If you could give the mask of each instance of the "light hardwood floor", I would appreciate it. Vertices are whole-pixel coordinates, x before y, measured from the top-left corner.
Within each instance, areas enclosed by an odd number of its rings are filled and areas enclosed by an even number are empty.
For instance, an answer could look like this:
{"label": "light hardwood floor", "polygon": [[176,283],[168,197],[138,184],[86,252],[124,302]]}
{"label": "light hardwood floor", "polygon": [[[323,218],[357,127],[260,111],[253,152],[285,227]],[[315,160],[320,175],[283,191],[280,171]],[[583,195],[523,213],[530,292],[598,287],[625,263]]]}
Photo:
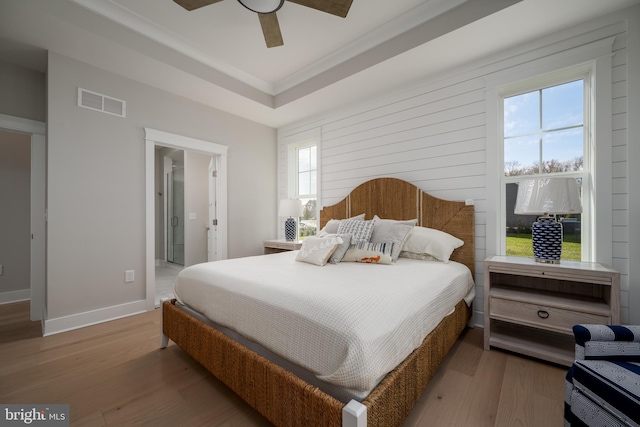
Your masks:
{"label": "light hardwood floor", "polygon": [[[48,337],[40,337],[40,323],[29,321],[28,302],[0,306],[0,403],[62,403],[70,405],[72,426],[132,425],[175,426],[271,426],[268,422],[172,343],[164,350],[159,349],[159,310]],[[563,394],[566,369],[495,350],[485,352],[482,348],[482,329],[468,329],[463,333],[405,423],[404,427],[425,426],[447,427],[452,426],[562,426]]]}

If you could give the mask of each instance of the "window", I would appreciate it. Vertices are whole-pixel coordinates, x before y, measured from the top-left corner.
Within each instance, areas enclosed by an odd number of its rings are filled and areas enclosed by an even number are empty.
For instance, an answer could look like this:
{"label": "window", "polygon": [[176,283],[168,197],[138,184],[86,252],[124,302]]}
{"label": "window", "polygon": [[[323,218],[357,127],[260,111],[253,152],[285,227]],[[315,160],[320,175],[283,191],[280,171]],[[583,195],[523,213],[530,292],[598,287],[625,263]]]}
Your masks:
{"label": "window", "polygon": [[[590,171],[588,158],[589,112],[590,89],[589,74],[571,76],[533,88],[506,91],[502,93],[503,124],[502,128],[504,173],[501,186],[503,195],[505,250],[505,255],[532,257],[531,224],[536,221],[536,216],[516,215],[514,211],[519,181],[534,177],[570,177],[576,179],[582,196],[583,211],[588,208],[590,192],[586,185]],[[582,214],[572,214],[557,219],[563,223],[563,237],[562,260],[580,260],[588,258],[588,251],[584,251],[582,243],[590,227],[582,227]]]}
{"label": "window", "polygon": [[[580,219],[582,261],[599,261],[611,266],[613,257],[613,236],[611,224],[615,213],[612,209],[614,198],[612,190],[613,163],[612,112],[612,53],[614,37],[609,37],[585,44],[576,45],[550,55],[550,46],[541,49],[538,56],[527,61],[509,65],[507,69],[485,77],[486,137],[486,198],[487,204],[486,229],[486,254],[506,255],[507,206],[507,184],[517,182],[521,176],[505,174],[505,148],[504,105],[505,99],[579,80],[583,81],[583,158],[581,170],[564,172],[565,176],[581,178],[582,213]],[[547,105],[542,103],[540,108],[544,109]],[[515,132],[508,135],[515,137]],[[506,155],[509,162],[509,151]],[[523,166],[530,163],[522,162]]]}
{"label": "window", "polygon": [[317,147],[315,139],[312,139],[301,142],[289,144],[288,149],[289,153],[288,157],[289,167],[289,197],[300,199],[302,206],[302,211],[299,219],[298,236],[301,240],[305,238],[316,234],[318,222],[317,217]]}

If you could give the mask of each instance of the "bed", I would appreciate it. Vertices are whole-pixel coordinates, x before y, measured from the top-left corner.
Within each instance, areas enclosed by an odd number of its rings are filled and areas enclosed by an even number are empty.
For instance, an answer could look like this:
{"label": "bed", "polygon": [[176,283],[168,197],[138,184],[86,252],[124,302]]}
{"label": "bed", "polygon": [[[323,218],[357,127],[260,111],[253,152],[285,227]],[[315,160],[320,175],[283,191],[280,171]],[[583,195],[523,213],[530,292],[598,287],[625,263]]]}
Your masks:
{"label": "bed", "polygon": [[[330,333],[331,327],[307,325],[306,312],[310,311],[304,288],[290,297],[277,293],[302,272],[320,282],[307,284],[310,289],[320,290],[322,283],[335,283],[337,277],[355,273],[367,284],[371,276],[406,270],[417,277],[427,263],[434,264],[434,272],[445,263],[399,258],[397,264],[388,266],[372,266],[343,263],[321,267],[295,262],[296,252],[286,253],[200,265],[186,271],[176,284],[178,300],[162,302],[162,347],[172,340],[263,415],[277,426],[297,426],[302,425],[360,427],[401,425],[451,347],[468,322],[471,314],[470,293],[460,290],[455,293],[446,291],[453,299],[436,320],[423,318],[422,311],[417,311],[411,322],[399,321],[402,331],[379,332],[382,327],[368,328],[370,320],[357,322],[367,314],[348,295],[331,297],[339,291],[328,286],[318,296],[325,304],[318,310],[335,323],[351,325],[364,323],[362,330],[383,333],[373,347],[380,348],[385,357],[370,357],[358,347],[358,357],[350,357],[351,349],[340,347]],[[451,254],[450,265],[472,278],[474,267],[474,211],[472,203],[446,201],[432,197],[411,184],[394,178],[379,178],[360,185],[342,201],[321,211],[320,224],[323,228],[330,220],[349,218],[364,213],[366,219],[381,218],[402,220],[417,219],[417,225],[443,231],[465,242]],[[243,299],[226,300],[229,290],[218,290],[215,299],[225,300],[224,304],[210,312],[204,288],[208,276],[215,277],[216,287],[229,279],[235,292],[244,294]],[[397,335],[420,328],[423,323],[433,323],[409,351],[399,349],[403,343],[393,341]],[[301,327],[281,328],[277,323],[283,305],[298,310],[296,322]],[[275,318],[263,322],[269,329],[261,332],[260,302],[269,303],[265,316],[275,313]],[[340,360],[336,361],[324,356],[312,357],[325,347],[334,349]],[[264,282],[273,281],[268,292],[261,295],[251,282]],[[269,264],[274,264],[281,272],[276,280],[267,280]],[[254,314],[241,318],[233,317],[235,304]],[[367,365],[367,374],[354,379],[352,373]],[[392,361],[392,366],[373,369],[393,359],[394,354],[401,359]],[[257,277],[246,277],[236,272],[252,270]],[[341,305],[348,308],[342,312],[332,311]],[[293,355],[283,354],[281,350],[289,347]],[[314,338],[300,346],[307,334]],[[396,296],[380,294],[385,301]],[[181,304],[191,291],[190,302]],[[429,312],[442,305],[436,302]],[[376,307],[368,299],[366,306]],[[217,314],[217,322],[210,321]]]}

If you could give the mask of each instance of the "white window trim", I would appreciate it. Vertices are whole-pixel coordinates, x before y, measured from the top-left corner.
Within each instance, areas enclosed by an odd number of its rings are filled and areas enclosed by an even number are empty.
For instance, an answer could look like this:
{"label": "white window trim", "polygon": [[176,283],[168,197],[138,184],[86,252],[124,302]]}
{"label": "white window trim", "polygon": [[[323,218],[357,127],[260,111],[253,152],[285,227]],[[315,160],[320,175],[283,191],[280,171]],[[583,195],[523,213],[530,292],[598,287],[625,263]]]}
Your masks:
{"label": "white window trim", "polygon": [[[321,186],[321,127],[293,134],[282,138],[280,142],[285,154],[285,160],[286,164],[284,170],[286,171],[280,192],[281,198],[290,198],[297,197],[297,156],[295,155],[296,149],[316,145],[316,217],[319,218]],[[284,230],[281,218],[278,218],[278,234],[280,238],[284,238]],[[295,176],[295,180],[291,178]]]}
{"label": "white window trim", "polygon": [[[294,180],[288,179],[289,183],[289,193],[291,197],[302,198],[308,198],[312,196],[312,194],[301,195],[299,189],[299,162],[298,150],[306,148],[316,146],[316,184],[318,178],[317,174],[318,158],[317,151],[318,149],[316,140],[310,139],[311,140],[306,140],[296,143],[288,144],[287,149],[288,159],[289,179],[295,175],[296,179]],[[317,184],[315,196],[317,199]]]}
{"label": "white window trim", "polygon": [[505,245],[506,203],[502,188],[503,184],[504,166],[502,133],[503,135],[502,95],[508,91],[511,95],[516,87],[525,92],[527,87],[534,89],[542,86],[551,79],[554,83],[565,76],[574,75],[579,71],[590,72],[593,98],[599,101],[590,103],[591,127],[595,134],[586,136],[588,141],[598,141],[594,148],[591,142],[585,149],[585,162],[591,162],[591,182],[586,182],[587,190],[592,191],[591,206],[583,207],[587,216],[583,213],[584,222],[592,225],[593,229],[587,233],[592,241],[583,241],[583,246],[591,250],[583,253],[583,259],[612,265],[612,155],[611,134],[612,130],[611,101],[611,60],[614,37],[612,37],[541,58],[509,69],[486,81],[486,168],[487,195],[486,255],[504,255],[506,251]]}
{"label": "white window trim", "polygon": [[[587,64],[574,68],[568,69],[531,79],[523,83],[517,83],[498,88],[499,106],[499,116],[504,118],[504,99],[514,96],[581,79],[584,81],[585,106],[584,113],[584,131],[583,155],[585,170],[581,171],[557,173],[547,173],[534,176],[542,176],[549,178],[556,176],[582,178],[583,211],[581,216],[583,225],[588,223],[592,227],[583,227],[581,235],[582,261],[590,261],[593,257],[592,244],[593,228],[591,219],[593,206],[583,202],[589,200],[593,200],[592,187],[589,179],[592,175],[593,165],[592,140],[590,136],[590,130],[592,126],[590,113],[593,103],[591,87],[592,78],[591,65]],[[499,227],[499,235],[500,254],[504,255],[506,251],[506,184],[519,182],[533,175],[508,177],[500,174],[500,203],[501,223]],[[504,124],[498,129],[499,135],[497,141],[504,141]],[[504,153],[503,144],[501,144],[500,155],[500,164],[504,164]]]}

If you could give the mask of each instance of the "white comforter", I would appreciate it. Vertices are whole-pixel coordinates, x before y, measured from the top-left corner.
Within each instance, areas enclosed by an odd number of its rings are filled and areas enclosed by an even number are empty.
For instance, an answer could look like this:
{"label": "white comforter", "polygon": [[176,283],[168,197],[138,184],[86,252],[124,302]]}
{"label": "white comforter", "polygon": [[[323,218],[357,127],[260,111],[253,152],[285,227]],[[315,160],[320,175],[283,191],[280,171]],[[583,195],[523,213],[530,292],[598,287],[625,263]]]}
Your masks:
{"label": "white comforter", "polygon": [[377,265],[347,262],[322,267],[295,261],[296,251],[277,254],[243,258],[200,264],[184,269],[179,275],[174,287],[177,299],[217,323],[235,331],[293,362],[315,373],[319,379],[347,388],[354,394],[365,396],[388,373],[420,345],[428,333],[464,298],[469,305],[473,298],[474,284],[469,270],[461,264],[403,259],[392,265]]}

